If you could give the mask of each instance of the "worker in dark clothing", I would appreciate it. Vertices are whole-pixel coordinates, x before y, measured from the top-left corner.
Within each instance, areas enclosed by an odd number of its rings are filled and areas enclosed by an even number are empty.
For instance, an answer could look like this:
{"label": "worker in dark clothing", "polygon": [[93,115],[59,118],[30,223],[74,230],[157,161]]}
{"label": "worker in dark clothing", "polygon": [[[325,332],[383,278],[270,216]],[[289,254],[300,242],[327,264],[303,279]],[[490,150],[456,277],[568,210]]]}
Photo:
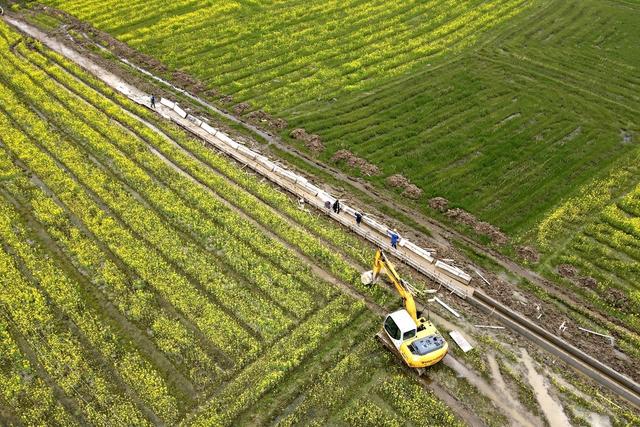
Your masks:
{"label": "worker in dark clothing", "polygon": [[396,249],[397,249],[397,245],[400,238],[400,237],[398,234],[396,229],[392,230],[394,231],[389,232],[390,234],[391,242],[391,246]]}
{"label": "worker in dark clothing", "polygon": [[328,200],[326,200],[324,205],[327,210],[330,210],[331,208],[331,202]]}
{"label": "worker in dark clothing", "polygon": [[341,209],[340,203],[338,199],[337,198],[333,205],[333,211],[337,214],[339,214]]}
{"label": "worker in dark clothing", "polygon": [[151,100],[151,108],[155,109],[156,107],[156,103],[155,105],[156,99],[155,97],[152,93],[151,97],[150,102]]}
{"label": "worker in dark clothing", "polygon": [[356,223],[359,227],[362,220],[362,214],[356,211],[355,213],[355,217]]}

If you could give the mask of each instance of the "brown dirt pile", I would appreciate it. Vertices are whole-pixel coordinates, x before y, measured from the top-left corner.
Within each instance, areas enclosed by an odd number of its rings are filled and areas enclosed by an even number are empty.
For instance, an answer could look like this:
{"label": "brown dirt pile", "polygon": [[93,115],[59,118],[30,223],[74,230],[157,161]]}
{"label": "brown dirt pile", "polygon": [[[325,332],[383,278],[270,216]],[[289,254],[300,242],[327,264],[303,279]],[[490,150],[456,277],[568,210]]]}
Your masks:
{"label": "brown dirt pile", "polygon": [[447,210],[448,206],[448,200],[442,197],[435,197],[430,199],[429,200],[429,205],[432,209],[437,210],[441,212],[445,212]]}
{"label": "brown dirt pile", "polygon": [[310,149],[312,152],[317,153],[324,151],[325,147],[319,135],[315,134],[311,134],[307,133],[305,129],[299,128],[295,128],[290,134],[291,137],[297,140],[303,141],[306,147]]}
{"label": "brown dirt pile", "polygon": [[233,110],[236,115],[241,115],[246,111],[250,109],[250,105],[247,103],[243,103],[245,102],[237,104],[233,107]]}
{"label": "brown dirt pile", "polygon": [[448,209],[445,213],[445,215],[459,223],[461,223],[473,228],[478,233],[490,237],[493,243],[500,245],[506,244],[509,240],[507,236],[496,227],[486,222],[480,221],[472,214],[460,208],[455,208],[453,209]]}
{"label": "brown dirt pile", "polygon": [[395,188],[404,188],[403,195],[412,199],[418,199],[422,194],[422,189],[411,183],[409,179],[400,174],[394,174],[386,179],[387,184]]}
{"label": "brown dirt pile", "polygon": [[372,176],[379,175],[380,171],[378,167],[368,162],[364,159],[356,156],[348,150],[338,150],[333,156],[331,160],[336,163],[343,161],[349,166],[353,168],[358,169],[366,176]]}
{"label": "brown dirt pile", "polygon": [[527,261],[535,263],[539,262],[540,256],[538,252],[533,248],[529,246],[520,246],[517,250],[518,255],[523,259]]}
{"label": "brown dirt pile", "polygon": [[260,125],[265,125],[270,128],[278,130],[284,129],[288,127],[288,123],[285,119],[277,118],[261,110],[251,111],[247,116],[248,119],[253,122]]}
{"label": "brown dirt pile", "polygon": [[570,264],[562,264],[557,266],[557,271],[560,276],[567,278],[572,278],[577,276],[578,272],[575,266],[574,266]]}

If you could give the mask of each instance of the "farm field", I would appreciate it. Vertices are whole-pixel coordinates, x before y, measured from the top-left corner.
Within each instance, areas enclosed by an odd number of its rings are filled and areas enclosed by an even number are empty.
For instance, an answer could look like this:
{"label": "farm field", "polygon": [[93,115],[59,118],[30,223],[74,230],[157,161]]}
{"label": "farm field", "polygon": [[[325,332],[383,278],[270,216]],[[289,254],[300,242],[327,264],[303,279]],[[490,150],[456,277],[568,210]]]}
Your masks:
{"label": "farm field", "polygon": [[[336,165],[381,187],[390,188],[388,179],[398,172],[419,189],[411,195],[396,188],[397,200],[428,214],[452,222],[428,206],[430,197],[446,197],[451,208],[462,208],[503,231],[512,246],[531,245],[540,257],[529,266],[561,283],[572,293],[614,317],[635,335],[640,331],[638,187],[640,92],[640,4],[636,1],[559,0],[433,1],[420,2],[352,1],[221,2],[185,1],[171,3],[134,1],[116,8],[113,1],[47,1],[166,64],[170,69],[197,77],[205,92],[230,109],[246,102],[245,118],[260,109],[288,122],[280,135],[303,150],[304,143],[289,137],[296,127],[319,136],[325,149],[315,155],[330,164],[339,150],[349,150],[375,167],[366,174],[342,161]],[[473,227],[459,226],[473,234]]]}
{"label": "farm field", "polygon": [[[381,319],[312,270],[298,254],[303,254],[338,280],[357,288],[360,271],[349,260],[365,260],[371,250],[320,217],[299,211],[289,198],[160,120],[150,127],[151,114],[117,95],[57,55],[21,37],[0,22],[0,318],[0,425],[229,425],[244,423],[306,424],[310,422],[340,424],[420,425],[425,416],[435,425],[459,425],[451,410],[398,367],[373,338]],[[377,287],[367,294],[382,306],[398,305],[393,296]]]}

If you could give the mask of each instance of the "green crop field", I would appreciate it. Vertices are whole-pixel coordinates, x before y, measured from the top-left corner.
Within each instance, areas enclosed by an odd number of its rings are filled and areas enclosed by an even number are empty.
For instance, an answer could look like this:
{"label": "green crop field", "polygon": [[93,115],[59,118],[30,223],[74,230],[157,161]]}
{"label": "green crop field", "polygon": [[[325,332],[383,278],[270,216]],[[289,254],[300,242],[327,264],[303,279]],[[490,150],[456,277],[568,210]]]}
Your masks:
{"label": "green crop field", "polygon": [[[405,373],[373,338],[381,320],[357,301],[315,274],[295,251],[299,251],[345,283],[358,287],[359,270],[346,260],[362,260],[372,255],[361,243],[323,219],[297,209],[290,199],[138,106],[121,97],[57,55],[25,39],[0,22],[0,319],[0,425],[225,425],[272,422],[283,425],[306,423],[405,425],[429,418],[432,425],[454,425],[459,423],[446,406]],[[378,288],[368,292],[380,305],[398,304],[390,295]]]}
{"label": "green crop field", "polygon": [[[231,105],[246,102],[252,107],[244,114],[260,109],[287,120],[288,124],[281,136],[303,149],[305,144],[288,137],[295,127],[320,136],[326,149],[317,156],[328,163],[337,151],[346,148],[379,168],[380,174],[364,178],[384,187],[389,176],[400,173],[423,191],[416,201],[400,199],[431,215],[427,201],[436,195],[448,199],[450,207],[460,207],[503,230],[514,244],[532,245],[542,255],[538,268],[639,330],[636,314],[640,310],[638,194],[640,143],[640,2],[619,0],[369,1],[237,1],[215,2],[187,0],[174,2],[132,1],[123,6],[118,1],[50,1],[46,3],[60,7],[175,69],[197,77],[207,88],[233,97]],[[565,263],[569,274],[556,275],[557,268]],[[341,163],[351,174],[362,174]]]}

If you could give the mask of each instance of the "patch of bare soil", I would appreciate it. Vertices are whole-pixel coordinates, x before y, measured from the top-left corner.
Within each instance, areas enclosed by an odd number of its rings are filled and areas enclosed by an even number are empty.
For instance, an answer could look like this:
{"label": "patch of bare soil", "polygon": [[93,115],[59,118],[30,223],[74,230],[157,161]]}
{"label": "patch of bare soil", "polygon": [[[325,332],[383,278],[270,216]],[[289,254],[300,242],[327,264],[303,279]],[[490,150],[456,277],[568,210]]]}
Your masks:
{"label": "patch of bare soil", "polygon": [[517,250],[518,256],[523,259],[530,262],[535,263],[539,262],[540,256],[540,255],[537,250],[529,246],[521,246],[517,248]]}
{"label": "patch of bare soil", "polygon": [[404,188],[403,195],[411,199],[418,199],[423,193],[422,189],[411,183],[409,179],[400,174],[394,174],[386,179],[387,184],[395,188]]}
{"label": "patch of bare soil", "polygon": [[114,54],[132,59],[146,68],[161,72],[165,72],[167,69],[161,62],[149,56],[139,52],[133,49],[126,44],[101,31],[63,11],[45,6],[41,5],[34,5],[33,9],[57,18],[66,23],[63,31],[77,31],[78,33],[87,35],[93,40],[112,51]]}
{"label": "patch of bare soil", "polygon": [[358,169],[366,176],[373,176],[378,175],[381,173],[379,169],[376,165],[370,163],[364,159],[356,156],[351,151],[347,150],[339,150],[332,156],[331,160],[336,163],[344,161],[349,166],[353,168]]}
{"label": "patch of bare soil", "polygon": [[219,101],[225,104],[229,104],[233,102],[233,97],[230,95],[224,95],[219,98]]}
{"label": "patch of bare soil", "polygon": [[284,129],[288,127],[288,122],[281,118],[277,118],[261,110],[251,111],[247,116],[247,119],[252,122],[259,125],[266,126],[273,129],[280,130]]}
{"label": "patch of bare soil", "polygon": [[491,238],[491,240],[494,244],[501,245],[508,243],[509,239],[505,234],[496,227],[486,222],[478,220],[474,215],[460,208],[456,208],[452,209],[448,209],[445,213],[446,216],[455,220],[456,222],[464,224],[474,229],[479,234],[487,236]]}
{"label": "patch of bare soil", "polygon": [[[532,294],[524,294],[514,291],[514,285],[504,276],[482,269],[483,276],[488,280],[489,284],[481,280],[475,282],[477,287],[490,296],[494,298],[533,321],[542,327],[589,354],[596,355],[602,360],[606,360],[606,364],[617,371],[627,375],[637,381],[640,377],[640,360],[626,356],[619,348],[612,346],[607,339],[578,330],[577,325],[566,313],[561,312],[555,304],[549,301],[544,301]],[[560,326],[564,324],[567,330],[561,331]]]}
{"label": "patch of bare soil", "polygon": [[325,147],[319,135],[315,134],[311,134],[307,133],[305,129],[301,128],[297,128],[290,132],[291,137],[297,140],[303,141],[306,147],[310,149],[312,152],[317,153],[324,151]]}
{"label": "patch of bare soil", "polygon": [[556,270],[559,275],[566,278],[572,278],[577,276],[578,272],[576,267],[570,264],[562,264],[557,266]]}
{"label": "patch of bare soil", "polygon": [[242,102],[243,103],[236,104],[233,108],[234,113],[238,115],[242,115],[245,112],[250,109],[250,105],[248,103]]}
{"label": "patch of bare soil", "polygon": [[441,212],[445,212],[447,210],[448,206],[448,200],[442,197],[435,197],[430,199],[429,200],[429,205],[432,209],[437,210]]}

